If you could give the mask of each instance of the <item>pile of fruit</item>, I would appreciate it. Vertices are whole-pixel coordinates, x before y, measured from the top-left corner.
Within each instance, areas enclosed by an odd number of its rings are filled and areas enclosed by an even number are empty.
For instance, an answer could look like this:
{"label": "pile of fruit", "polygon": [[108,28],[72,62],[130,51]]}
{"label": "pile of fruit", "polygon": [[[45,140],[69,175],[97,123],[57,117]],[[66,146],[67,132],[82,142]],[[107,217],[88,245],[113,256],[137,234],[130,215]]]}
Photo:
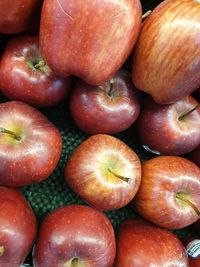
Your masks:
{"label": "pile of fruit", "polygon": [[[200,50],[200,0],[175,0],[153,1],[148,5],[157,6],[146,14],[147,1],[133,0],[21,0],[11,1],[5,0],[0,3],[0,267],[18,267],[23,266],[48,267],[200,267],[199,247],[200,231]],[[187,244],[194,244],[187,250]]]}

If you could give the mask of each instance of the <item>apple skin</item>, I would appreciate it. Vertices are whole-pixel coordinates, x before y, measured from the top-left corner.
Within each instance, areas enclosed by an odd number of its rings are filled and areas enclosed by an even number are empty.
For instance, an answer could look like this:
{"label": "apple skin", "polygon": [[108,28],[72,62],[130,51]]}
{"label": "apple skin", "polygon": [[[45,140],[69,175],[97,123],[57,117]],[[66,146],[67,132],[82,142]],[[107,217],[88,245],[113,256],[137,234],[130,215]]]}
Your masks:
{"label": "apple skin", "polygon": [[200,169],[200,145],[193,151],[192,152],[190,155],[190,158],[193,162],[199,166]]}
{"label": "apple skin", "polygon": [[133,124],[137,118],[140,112],[140,103],[139,94],[134,87],[131,81],[129,73],[121,70],[114,75],[112,79],[99,86],[93,86],[89,85],[80,79],[73,90],[70,101],[70,110],[73,118],[80,129],[87,133],[94,134],[112,134],[120,132],[125,130]]}
{"label": "apple skin", "polygon": [[117,244],[117,252],[114,267],[143,267],[152,266],[159,267],[163,266],[178,267],[188,267],[188,260],[185,249],[179,239],[172,233],[164,229],[155,226],[142,220],[128,220],[123,223],[120,226],[116,242]]}
{"label": "apple skin", "polygon": [[[114,230],[108,218],[102,213],[94,209],[87,206],[77,205],[72,205],[59,208],[50,213],[44,221],[41,226],[34,253],[34,267],[47,267],[51,266],[56,267],[71,267],[75,266],[88,267],[111,267],[114,261],[116,250],[116,244]],[[73,265],[73,259],[79,262]]]}
{"label": "apple skin", "polygon": [[0,33],[9,34],[19,33],[28,30],[31,26],[32,22],[37,22],[34,18],[35,15],[38,14],[38,9],[40,9],[42,4],[42,0],[14,0],[16,1],[10,0],[1,0],[0,3]]}
{"label": "apple skin", "polygon": [[181,157],[175,156],[161,156],[145,161],[142,165],[142,180],[137,194],[132,203],[138,213],[144,218],[161,227],[171,229],[181,229],[197,221],[199,218],[197,214],[193,208],[179,198],[181,197],[189,201],[194,204],[199,211],[200,209],[200,168],[191,161]]}
{"label": "apple skin", "polygon": [[[143,145],[147,145],[150,149],[155,150],[159,152],[164,155],[180,155],[188,153],[195,149],[200,143],[200,106],[198,106],[198,102],[191,96],[188,96],[172,104],[166,105],[160,105],[154,102],[152,98],[148,97],[144,100],[143,107],[137,122],[137,126],[138,134]],[[181,119],[181,117],[185,114],[194,109],[196,107],[198,108]]]}
{"label": "apple skin", "polygon": [[22,139],[18,141],[12,136],[4,133],[0,133],[0,178],[0,184],[10,186],[21,186],[39,182],[47,178],[54,170],[60,158],[62,146],[62,139],[59,131],[43,114],[34,108],[22,102],[15,101],[11,101],[0,104],[0,129],[1,127],[14,132]]}
{"label": "apple skin", "polygon": [[[62,79],[55,76],[53,73],[43,60],[39,50],[39,43],[38,36],[19,36],[21,37],[16,37],[10,40],[5,49],[1,60],[0,67],[0,87],[2,92],[9,98],[13,100],[17,100],[25,102],[34,106],[41,107],[53,106],[62,101],[66,97],[68,92],[71,85],[71,78]],[[45,64],[40,67],[36,69],[35,65],[40,63]]]}
{"label": "apple skin", "polygon": [[21,193],[19,193],[16,189],[8,188],[0,186],[0,247],[3,247],[4,253],[0,257],[0,267],[19,267],[23,263],[31,248],[36,237],[36,233],[37,229],[36,220],[35,216],[31,208]]}
{"label": "apple skin", "polygon": [[105,82],[114,75],[118,69],[122,66],[132,50],[138,36],[141,25],[142,16],[142,12],[140,0],[84,0],[86,1],[78,0],[59,0],[44,0],[41,17],[40,32],[40,50],[46,61],[55,74],[62,77],[66,77],[70,75],[77,76],[89,84],[94,85],[99,85]]}
{"label": "apple skin", "polygon": [[[83,142],[74,152],[68,160],[65,167],[64,175],[67,183],[76,194],[80,196],[80,198],[96,208],[102,210],[113,210],[118,209],[128,204],[133,198],[138,190],[141,179],[141,164],[139,159],[135,152],[120,140],[112,136],[99,134],[90,137]],[[128,179],[123,179],[123,177]]]}
{"label": "apple skin", "polygon": [[200,267],[200,257],[196,258],[193,258],[189,257],[189,267]]}
{"label": "apple skin", "polygon": [[199,36],[200,28],[200,5],[198,1],[192,0],[167,0],[158,5],[147,18],[144,23],[142,28],[134,51],[132,73],[132,79],[135,87],[149,94],[153,97],[154,101],[160,104],[168,104],[176,101],[190,94],[200,87],[200,40]]}

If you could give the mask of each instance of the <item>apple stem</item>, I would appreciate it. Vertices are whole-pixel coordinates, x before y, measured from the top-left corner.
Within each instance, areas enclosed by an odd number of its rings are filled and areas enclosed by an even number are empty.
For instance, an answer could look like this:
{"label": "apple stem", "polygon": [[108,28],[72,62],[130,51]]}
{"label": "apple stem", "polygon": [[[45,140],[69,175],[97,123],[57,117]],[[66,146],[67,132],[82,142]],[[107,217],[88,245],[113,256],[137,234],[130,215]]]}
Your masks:
{"label": "apple stem", "polygon": [[181,121],[182,120],[188,115],[190,114],[197,109],[200,105],[200,104],[197,104],[195,107],[183,114],[179,116],[179,120]]}
{"label": "apple stem", "polygon": [[109,93],[108,91],[108,96],[110,96],[111,98],[112,94],[114,81],[112,78],[109,82],[110,84]]}
{"label": "apple stem", "polygon": [[37,69],[39,69],[40,67],[44,67],[46,64],[44,60],[41,60],[36,64],[33,66]]}
{"label": "apple stem", "polygon": [[4,246],[0,246],[0,256],[3,256],[5,251],[5,250]]}
{"label": "apple stem", "polygon": [[0,133],[7,134],[11,135],[13,137],[18,141],[22,140],[21,139],[21,137],[13,132],[13,131],[8,130],[4,128],[0,127]]}
{"label": "apple stem", "polygon": [[148,17],[151,13],[153,11],[149,10],[143,14],[142,17],[143,20]]}
{"label": "apple stem", "polygon": [[178,194],[180,193],[176,194],[176,198],[184,202],[190,206],[195,212],[200,219],[200,212],[196,206],[194,205],[196,204],[194,204],[190,201],[180,194]]}
{"label": "apple stem", "polygon": [[125,177],[115,173],[114,171],[109,168],[108,167],[108,171],[115,176],[120,179],[128,183],[129,183],[130,179],[131,178]]}

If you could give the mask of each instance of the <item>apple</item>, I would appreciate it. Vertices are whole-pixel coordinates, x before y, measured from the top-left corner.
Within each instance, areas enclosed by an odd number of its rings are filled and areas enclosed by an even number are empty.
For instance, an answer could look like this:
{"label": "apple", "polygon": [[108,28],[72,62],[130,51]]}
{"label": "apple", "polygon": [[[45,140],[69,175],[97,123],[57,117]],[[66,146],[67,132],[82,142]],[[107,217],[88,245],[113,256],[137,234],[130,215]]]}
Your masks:
{"label": "apple", "polygon": [[192,96],[188,96],[174,103],[167,105],[160,105],[154,102],[152,98],[148,97],[144,100],[143,107],[137,123],[138,134],[142,143],[143,144],[152,150],[155,150],[164,155],[180,155],[188,153],[195,149],[200,143],[200,105]]}
{"label": "apple", "polygon": [[16,189],[8,188],[0,186],[0,267],[19,267],[23,263],[31,248],[36,237],[36,232],[37,228],[35,216],[31,208],[21,193],[19,193]]}
{"label": "apple", "polygon": [[141,164],[139,159],[135,152],[120,140],[112,136],[101,134],[97,134],[92,136],[91,136],[83,142],[77,148],[67,161],[64,172],[65,179],[67,183],[76,194],[80,196],[80,198],[96,208],[102,210],[111,210],[118,209],[128,204],[133,198],[138,190],[141,179]]}
{"label": "apple", "polygon": [[21,186],[39,182],[47,178],[54,170],[60,158],[62,146],[62,139],[59,131],[43,114],[32,107],[22,102],[14,101],[10,101],[0,104],[0,184],[10,186]]}
{"label": "apple", "polygon": [[31,24],[36,22],[35,16],[39,15],[38,14],[38,10],[40,10],[42,5],[43,0],[14,0],[16,1],[10,0],[1,0],[0,3],[0,33],[9,34],[19,33],[28,30],[32,26]]}
{"label": "apple", "polygon": [[145,20],[142,28],[134,51],[132,73],[132,78],[133,82],[137,88],[149,94],[153,97],[154,101],[160,104],[168,104],[176,101],[190,94],[200,87],[200,40],[199,36],[200,28],[200,4],[199,0],[165,0],[155,8],[149,16]]}
{"label": "apple", "polygon": [[188,260],[184,246],[182,244],[176,235],[164,229],[157,227],[146,222],[141,220],[128,220],[120,225],[119,232],[117,238],[117,252],[114,267],[143,267],[152,266],[159,267],[163,266],[178,267],[188,267]]}
{"label": "apple", "polygon": [[111,267],[114,261],[116,250],[115,234],[112,226],[108,218],[102,213],[94,209],[87,206],[77,205],[69,205],[57,209],[48,215],[42,224],[40,230],[34,253],[34,267],[47,267],[51,266],[56,267]]}
{"label": "apple", "polygon": [[52,106],[62,101],[66,96],[71,85],[71,78],[62,79],[55,76],[43,59],[39,50],[39,41],[37,36],[22,36],[18,37],[12,38],[5,48],[0,65],[0,87],[2,92],[9,98],[13,100],[19,100],[38,107],[43,107]]}
{"label": "apple", "polygon": [[195,258],[189,257],[189,267],[200,267],[200,257]]}
{"label": "apple", "polygon": [[120,70],[109,80],[103,84],[98,86],[93,86],[89,85],[80,79],[73,90],[70,101],[70,109],[72,116],[79,128],[88,133],[92,134],[96,134],[100,133],[105,134],[112,134],[120,132],[125,130],[131,126],[134,123],[138,116],[140,111],[140,104],[139,93],[135,89],[131,81],[129,73],[123,70]]}
{"label": "apple", "polygon": [[116,71],[121,67],[131,52],[138,36],[140,30],[142,17],[142,12],[140,0],[86,0],[67,0],[44,0],[41,16],[40,33],[40,49],[43,56],[47,63],[56,75],[63,77],[71,75],[77,76],[89,84],[96,85],[101,85],[113,76]]}
{"label": "apple", "polygon": [[200,167],[200,145],[193,151],[192,152],[190,155],[190,159]]}
{"label": "apple", "polygon": [[138,213],[146,219],[161,227],[171,229],[178,229],[183,228],[197,221],[200,217],[200,169],[191,160],[176,156],[159,156],[146,161],[142,165],[142,180],[137,194],[132,204],[136,209]]}

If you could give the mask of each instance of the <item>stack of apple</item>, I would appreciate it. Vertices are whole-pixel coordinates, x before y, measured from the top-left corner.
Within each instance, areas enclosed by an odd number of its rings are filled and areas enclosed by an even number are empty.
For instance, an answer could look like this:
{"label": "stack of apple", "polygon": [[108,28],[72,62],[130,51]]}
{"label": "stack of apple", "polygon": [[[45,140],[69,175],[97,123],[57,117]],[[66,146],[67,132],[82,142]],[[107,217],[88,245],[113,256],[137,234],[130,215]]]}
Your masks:
{"label": "stack of apple", "polygon": [[[142,22],[142,7],[139,0],[83,0],[46,0],[10,1],[6,0],[0,2],[0,30],[2,41],[5,33],[8,37],[0,60],[0,91],[11,100],[0,104],[0,267],[18,267],[23,263],[35,240],[37,239],[33,255],[34,267],[129,267],[164,266],[181,267],[192,266],[189,262],[185,249],[180,240],[168,230],[181,229],[198,221],[200,217],[200,108],[199,102],[200,74],[200,0],[165,0]],[[76,194],[90,206],[72,205],[58,208],[47,216],[36,235],[36,219],[30,206],[17,190],[9,187],[16,187],[38,183],[48,178],[53,172],[59,161],[62,150],[62,137],[60,131],[37,108],[50,108],[62,102],[68,103],[71,115],[79,129],[90,135],[73,153],[67,160],[63,174],[67,184]],[[120,227],[116,237],[111,222],[101,211],[119,209],[129,204],[142,217],[138,220],[126,220]],[[130,129],[134,125],[142,145],[140,149],[147,149],[154,157],[142,163],[137,154],[126,144],[113,135]],[[126,61],[131,58],[131,68],[125,69]]]}

